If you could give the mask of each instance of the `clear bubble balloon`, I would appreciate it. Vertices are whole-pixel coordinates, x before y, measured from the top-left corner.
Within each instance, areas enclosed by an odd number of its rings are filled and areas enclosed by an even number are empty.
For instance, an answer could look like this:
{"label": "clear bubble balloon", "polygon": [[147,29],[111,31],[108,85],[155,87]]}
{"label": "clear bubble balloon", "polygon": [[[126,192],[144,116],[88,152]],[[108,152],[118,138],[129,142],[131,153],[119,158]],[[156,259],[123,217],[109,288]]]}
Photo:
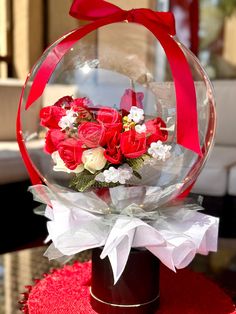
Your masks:
{"label": "clear bubble balloon", "polygon": [[[178,196],[193,184],[205,163],[212,145],[215,131],[215,113],[213,91],[208,77],[196,58],[189,50],[176,40],[184,53],[191,69],[197,96],[198,127],[202,157],[177,143],[176,130],[176,102],[175,87],[165,53],[153,35],[141,26],[136,24],[121,23],[105,26],[82,38],[59,62],[40,98],[26,111],[25,106],[34,79],[46,57],[61,39],[48,48],[33,68],[23,92],[21,117],[22,129],[26,147],[34,166],[45,183],[58,189],[84,192],[104,190],[104,188],[129,187],[147,187],[160,190],[159,206],[165,204]],[[38,124],[36,129],[31,127],[34,123]],[[143,35],[146,40],[141,40]]]}

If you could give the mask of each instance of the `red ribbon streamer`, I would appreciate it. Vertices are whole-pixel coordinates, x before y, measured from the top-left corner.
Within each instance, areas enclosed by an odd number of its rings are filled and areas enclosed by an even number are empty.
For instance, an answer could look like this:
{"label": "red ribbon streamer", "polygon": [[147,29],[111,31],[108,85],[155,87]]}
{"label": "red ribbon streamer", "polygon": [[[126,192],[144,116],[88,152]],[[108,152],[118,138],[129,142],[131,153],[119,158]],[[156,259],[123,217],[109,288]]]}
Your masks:
{"label": "red ribbon streamer", "polygon": [[16,131],[17,129],[16,135],[20,151],[22,155],[23,160],[29,175],[31,181],[33,185],[42,184],[42,181],[38,172],[31,160],[26,148],[24,140],[23,135],[21,124],[21,113],[23,98],[24,91],[28,82],[29,76],[28,76],[22,90],[20,98],[16,122]]}
{"label": "red ribbon streamer", "polygon": [[[172,37],[175,33],[175,23],[173,14],[169,12],[156,12],[145,8],[126,11],[106,1],[100,0],[86,1],[88,0],[75,0],[72,5],[69,13],[74,17],[78,19],[92,20],[92,22],[64,36],[52,49],[45,52],[45,58],[36,74],[30,90],[26,105],[26,110],[41,96],[49,80],[57,65],[70,48],[83,37],[102,26],[114,23],[125,21],[141,24],[154,34],[161,44],[166,53],[170,66],[175,86],[177,117],[177,143],[195,152],[200,156],[202,156],[199,140],[196,95],[192,74],[185,56],[180,47]],[[39,178],[38,173],[30,161],[30,160],[24,145],[20,124],[17,122],[17,134],[21,152],[31,178],[38,182],[37,177]],[[18,114],[20,116],[20,107]]]}

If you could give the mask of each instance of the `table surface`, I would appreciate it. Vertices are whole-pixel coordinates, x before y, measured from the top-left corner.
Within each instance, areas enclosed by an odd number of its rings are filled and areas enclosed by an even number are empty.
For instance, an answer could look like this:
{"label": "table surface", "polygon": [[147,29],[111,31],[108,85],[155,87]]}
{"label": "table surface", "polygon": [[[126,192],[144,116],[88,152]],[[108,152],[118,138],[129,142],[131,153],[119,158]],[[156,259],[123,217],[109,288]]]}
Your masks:
{"label": "table surface", "polygon": [[[51,268],[59,268],[61,265],[57,262],[50,262],[43,255],[47,247],[37,247],[18,251],[0,255],[0,314],[20,314],[19,306],[18,302],[20,298],[20,294],[26,291],[25,286],[33,284],[33,279],[42,278],[43,274],[49,272]],[[216,280],[226,292],[229,295],[236,301],[236,240],[228,239],[221,239],[219,242],[219,249],[217,253],[213,253],[207,256],[197,256],[194,261],[190,266],[191,269],[202,272]],[[83,252],[75,257],[76,260],[85,261],[90,259],[90,251]]]}

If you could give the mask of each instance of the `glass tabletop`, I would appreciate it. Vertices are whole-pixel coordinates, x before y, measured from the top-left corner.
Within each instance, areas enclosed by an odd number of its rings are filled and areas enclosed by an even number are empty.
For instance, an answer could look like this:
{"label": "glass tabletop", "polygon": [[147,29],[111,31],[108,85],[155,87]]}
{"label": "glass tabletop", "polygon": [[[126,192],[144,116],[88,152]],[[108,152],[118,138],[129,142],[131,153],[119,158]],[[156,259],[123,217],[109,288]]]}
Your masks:
{"label": "glass tabletop", "polygon": [[[0,255],[0,314],[18,314],[23,313],[18,309],[20,308],[19,301],[21,298],[21,293],[27,292],[25,286],[34,284],[33,279],[38,279],[42,278],[44,273],[48,273],[53,268],[61,267],[61,263],[54,261],[50,261],[45,257],[43,255],[47,248],[47,246],[37,247],[4,254]],[[192,263],[189,267],[195,271],[199,271],[214,279],[226,292],[229,295],[236,301],[236,239],[219,239],[219,249],[217,253],[212,253],[207,256],[203,256],[197,255]],[[75,256],[73,260],[85,261],[91,258],[91,251],[86,251]]]}
{"label": "glass tabletop", "polygon": [[[21,294],[28,290],[24,286],[30,285],[34,285],[34,279],[42,279],[44,273],[48,273],[51,269],[60,267],[63,265],[56,261],[50,261],[45,257],[43,255],[47,248],[47,245],[42,247],[38,247],[16,251],[0,255],[0,314],[21,314],[19,301],[21,300]],[[82,262],[90,259],[91,253],[90,251],[86,251],[75,256],[69,263],[73,263],[74,260],[78,260]]]}

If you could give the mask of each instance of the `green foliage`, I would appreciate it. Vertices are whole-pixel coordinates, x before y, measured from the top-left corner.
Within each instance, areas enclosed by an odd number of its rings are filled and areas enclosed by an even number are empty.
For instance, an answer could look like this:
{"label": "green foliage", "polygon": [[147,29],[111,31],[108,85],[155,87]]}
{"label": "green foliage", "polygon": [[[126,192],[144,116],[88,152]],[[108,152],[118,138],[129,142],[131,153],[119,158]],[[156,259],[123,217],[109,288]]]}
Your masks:
{"label": "green foliage", "polygon": [[133,171],[134,176],[135,176],[139,179],[140,179],[141,181],[142,177],[137,171]]}
{"label": "green foliage", "polygon": [[139,171],[143,166],[143,164],[145,160],[150,158],[149,156],[144,154],[140,157],[132,159],[126,159],[126,162],[133,170],[135,172]]}
{"label": "green foliage", "polygon": [[[95,178],[100,172],[101,171],[97,171],[94,175],[87,170],[85,170],[80,173],[76,174],[70,183],[70,187],[80,192],[84,192],[92,188],[113,187],[119,186],[120,184],[119,182],[115,183],[111,183],[96,181]],[[133,173],[138,179],[142,179],[142,178],[138,171],[143,167],[143,164],[145,160],[150,158],[149,156],[144,154],[141,157],[132,159],[126,159],[125,162],[126,163],[133,169]],[[104,168],[103,171],[111,166],[112,165],[108,163]],[[117,167],[119,166],[118,164]]]}
{"label": "green foliage", "polygon": [[120,185],[119,183],[109,183],[96,181],[95,178],[98,173],[93,174],[86,170],[84,170],[84,171],[80,173],[75,175],[75,176],[70,183],[70,187],[80,192],[84,192],[91,188],[113,187]]}
{"label": "green foliage", "polygon": [[95,176],[96,175],[92,174],[86,170],[85,170],[80,173],[75,175],[75,176],[72,180],[70,184],[70,188],[71,187],[81,192],[83,192],[95,184]]}

